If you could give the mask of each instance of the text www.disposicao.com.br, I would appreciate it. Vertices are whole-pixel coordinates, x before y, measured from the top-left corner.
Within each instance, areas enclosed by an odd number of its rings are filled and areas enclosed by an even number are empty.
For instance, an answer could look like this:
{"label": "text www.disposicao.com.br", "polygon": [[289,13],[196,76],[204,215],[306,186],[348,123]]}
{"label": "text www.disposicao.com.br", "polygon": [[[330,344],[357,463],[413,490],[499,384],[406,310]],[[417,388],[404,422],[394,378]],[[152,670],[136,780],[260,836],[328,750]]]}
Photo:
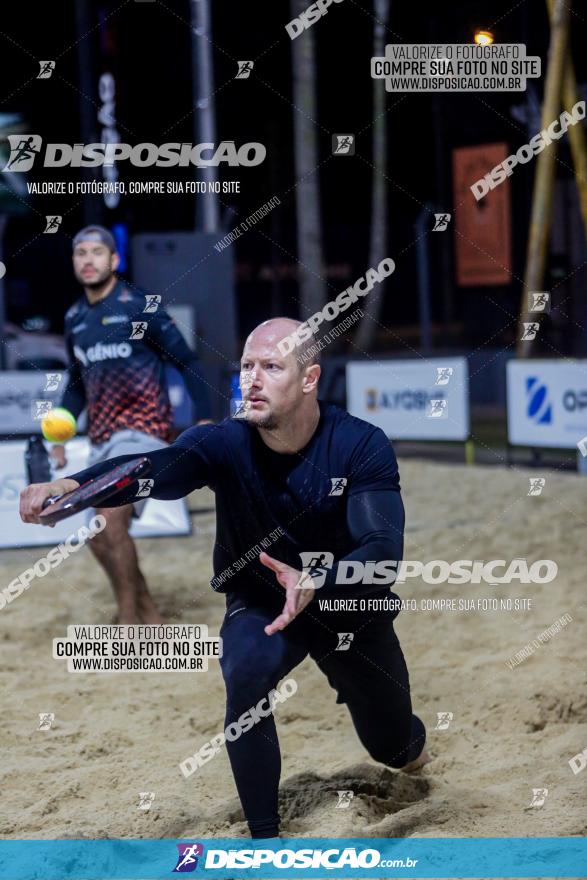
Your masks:
{"label": "text www.disposicao.com.br", "polygon": [[197,657],[176,657],[152,658],[144,657],[112,658],[70,658],[70,663],[74,671],[102,672],[113,671],[185,671],[201,669],[201,659]]}

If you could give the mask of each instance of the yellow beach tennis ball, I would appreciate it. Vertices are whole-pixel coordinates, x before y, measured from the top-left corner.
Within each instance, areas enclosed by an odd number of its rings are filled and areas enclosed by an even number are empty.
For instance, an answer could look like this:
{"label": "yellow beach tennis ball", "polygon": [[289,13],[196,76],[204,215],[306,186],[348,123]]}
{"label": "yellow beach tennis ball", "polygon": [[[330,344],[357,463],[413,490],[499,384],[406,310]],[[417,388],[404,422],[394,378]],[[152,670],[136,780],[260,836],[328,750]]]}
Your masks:
{"label": "yellow beach tennis ball", "polygon": [[41,422],[41,428],[43,436],[47,441],[58,443],[67,441],[75,436],[77,429],[76,419],[71,412],[63,408],[54,408],[48,414],[44,416]]}

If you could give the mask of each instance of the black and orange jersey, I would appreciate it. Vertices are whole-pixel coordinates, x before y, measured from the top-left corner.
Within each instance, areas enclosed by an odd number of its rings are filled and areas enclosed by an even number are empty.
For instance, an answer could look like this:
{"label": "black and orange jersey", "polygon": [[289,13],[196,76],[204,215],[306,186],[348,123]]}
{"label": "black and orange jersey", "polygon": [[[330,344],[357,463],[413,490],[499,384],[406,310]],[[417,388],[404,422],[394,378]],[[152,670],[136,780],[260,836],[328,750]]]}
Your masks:
{"label": "black and orange jersey", "polygon": [[108,296],[92,305],[84,294],[66,313],[64,334],[71,362],[68,383],[60,404],[78,417],[86,405],[88,413],[88,434],[93,443],[105,442],[116,431],[135,429],[165,440],[171,439],[172,413],[164,375],[164,360],[178,369],[195,404],[197,419],[210,418],[210,409],[206,383],[199,366],[198,358],[189,347],[169,315],[156,300],[118,281]]}

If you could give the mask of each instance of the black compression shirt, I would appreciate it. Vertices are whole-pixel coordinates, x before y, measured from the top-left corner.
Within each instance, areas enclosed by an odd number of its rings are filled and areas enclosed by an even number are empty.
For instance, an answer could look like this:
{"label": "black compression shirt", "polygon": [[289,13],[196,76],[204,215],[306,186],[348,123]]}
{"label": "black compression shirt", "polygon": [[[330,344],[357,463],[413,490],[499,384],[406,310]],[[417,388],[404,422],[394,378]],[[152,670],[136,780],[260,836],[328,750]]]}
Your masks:
{"label": "black compression shirt", "polygon": [[118,281],[109,295],[92,306],[84,294],[67,312],[65,322],[65,338],[71,362],[68,382],[61,404],[77,417],[87,404],[88,411],[88,433],[93,443],[105,442],[116,430],[135,429],[168,441],[172,424],[171,407],[166,388],[163,361],[167,361],[181,371],[189,393],[196,405],[196,418],[210,418],[209,400],[206,383],[201,373],[198,360],[165,310],[159,304],[155,312],[145,312],[146,296]]}
{"label": "black compression shirt", "polygon": [[[273,573],[257,560],[261,550],[301,571],[305,554],[332,554],[334,564],[328,570],[324,585],[316,595],[351,598],[382,590],[381,583],[345,586],[335,582],[340,560],[378,561],[402,559],[404,518],[397,463],[391,446],[383,431],[337,407],[320,403],[320,422],[308,444],[296,454],[281,454],[270,449],[262,440],[256,428],[238,419],[188,429],[167,449],[146,453],[152,464],[150,496],[160,499],[180,498],[207,484],[216,494],[217,533],[213,559],[214,569],[213,588],[230,595],[241,595],[256,604],[281,608],[284,594]],[[70,476],[81,484],[136,456],[120,456]],[[137,482],[103,505],[119,506],[136,499]]]}

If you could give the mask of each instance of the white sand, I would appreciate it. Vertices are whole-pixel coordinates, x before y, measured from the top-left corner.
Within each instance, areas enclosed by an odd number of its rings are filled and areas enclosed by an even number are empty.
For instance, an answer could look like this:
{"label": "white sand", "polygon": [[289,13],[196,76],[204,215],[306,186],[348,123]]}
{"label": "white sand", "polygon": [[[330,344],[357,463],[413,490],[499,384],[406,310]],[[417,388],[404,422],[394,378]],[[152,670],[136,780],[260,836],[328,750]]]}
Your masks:
{"label": "white sand", "polygon": [[[300,691],[277,710],[283,761],[281,794],[282,834],[289,836],[538,836],[586,834],[584,795],[587,771],[574,776],[567,761],[587,746],[586,665],[585,661],[586,479],[570,474],[548,473],[542,497],[527,497],[529,471],[438,465],[409,460],[401,468],[407,514],[406,559],[554,559],[560,568],[556,581],[546,585],[424,585],[419,580],[397,590],[407,597],[531,597],[531,612],[401,613],[396,626],[410,670],[414,707],[426,723],[434,761],[417,775],[408,776],[373,763],[360,745],[344,706],[339,706],[322,673],[308,660],[295,672]],[[177,765],[223,727],[224,691],[218,663],[212,662],[208,673],[74,675],[51,657],[52,638],[65,636],[67,624],[109,623],[115,610],[108,586],[87,548],[61,565],[0,612],[4,690],[1,737],[3,746],[0,836],[21,838],[245,836],[246,832],[225,750],[186,781]],[[143,568],[163,611],[176,621],[208,624],[212,635],[218,635],[224,600],[209,588],[215,516],[205,513],[194,516],[197,533],[193,538],[142,540],[139,545]],[[574,620],[516,669],[507,669],[506,660],[566,612]],[[3,586],[41,555],[39,549],[0,552],[1,580]],[[550,789],[543,808],[529,807],[533,787]],[[51,731],[37,731],[39,712],[56,713]],[[140,791],[156,792],[150,811],[137,809]],[[354,791],[349,809],[336,808],[338,789]],[[454,713],[448,730],[435,730],[438,711]],[[201,508],[213,506],[213,496],[206,490],[191,498]]]}

